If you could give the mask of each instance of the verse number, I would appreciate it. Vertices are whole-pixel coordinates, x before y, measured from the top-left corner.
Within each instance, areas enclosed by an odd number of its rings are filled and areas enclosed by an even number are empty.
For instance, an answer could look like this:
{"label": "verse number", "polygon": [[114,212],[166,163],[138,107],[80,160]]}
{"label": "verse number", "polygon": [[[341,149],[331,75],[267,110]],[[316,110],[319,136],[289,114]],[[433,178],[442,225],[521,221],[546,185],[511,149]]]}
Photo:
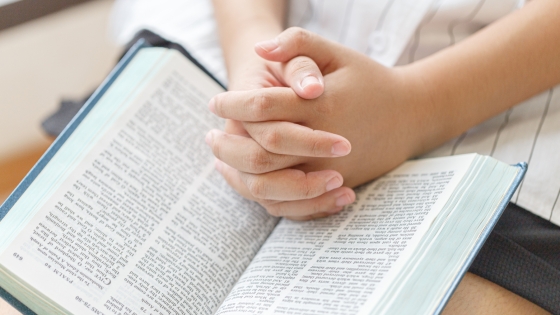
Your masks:
{"label": "verse number", "polygon": [[18,260],[20,261],[23,260],[23,257],[17,253],[13,253],[13,257],[14,257]]}

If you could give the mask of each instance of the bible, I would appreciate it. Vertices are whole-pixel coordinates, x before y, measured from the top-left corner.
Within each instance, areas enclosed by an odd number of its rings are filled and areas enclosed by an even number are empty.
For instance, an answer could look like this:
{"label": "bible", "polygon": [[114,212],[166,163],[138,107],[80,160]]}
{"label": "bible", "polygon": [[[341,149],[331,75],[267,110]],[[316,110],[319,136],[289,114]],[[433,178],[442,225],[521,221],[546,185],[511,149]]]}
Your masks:
{"label": "bible", "polygon": [[127,54],[0,209],[0,295],[25,314],[95,314],[99,315],[182,314],[430,314],[441,311],[492,229],[525,173],[527,164],[508,165],[489,157],[474,154],[409,161],[375,181],[356,188],[357,200],[336,215],[307,222],[297,222],[270,216],[256,203],[244,199],[229,187],[215,169],[213,156],[203,139],[207,131],[224,123],[206,108],[210,98],[225,89],[194,61],[171,49],[148,47],[141,41]]}

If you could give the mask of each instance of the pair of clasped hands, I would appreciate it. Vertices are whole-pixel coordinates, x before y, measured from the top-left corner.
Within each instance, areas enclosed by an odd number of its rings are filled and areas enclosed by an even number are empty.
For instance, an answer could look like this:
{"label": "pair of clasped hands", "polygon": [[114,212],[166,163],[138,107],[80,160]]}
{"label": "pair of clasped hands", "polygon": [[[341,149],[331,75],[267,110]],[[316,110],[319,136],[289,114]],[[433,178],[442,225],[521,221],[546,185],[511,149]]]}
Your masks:
{"label": "pair of clasped hands", "polygon": [[375,178],[400,164],[412,155],[414,150],[414,111],[409,100],[412,87],[408,86],[404,75],[394,68],[384,67],[364,55],[307,31],[291,27],[272,40],[258,43],[254,46],[258,57],[247,66],[241,79],[230,81],[230,91],[215,96],[209,103],[209,109],[218,116],[227,119],[225,131],[211,130],[205,139],[216,157],[216,168],[233,188],[246,198],[259,202],[270,214],[296,220],[305,220],[323,217],[339,212],[347,205],[355,201],[355,193],[351,188]]}

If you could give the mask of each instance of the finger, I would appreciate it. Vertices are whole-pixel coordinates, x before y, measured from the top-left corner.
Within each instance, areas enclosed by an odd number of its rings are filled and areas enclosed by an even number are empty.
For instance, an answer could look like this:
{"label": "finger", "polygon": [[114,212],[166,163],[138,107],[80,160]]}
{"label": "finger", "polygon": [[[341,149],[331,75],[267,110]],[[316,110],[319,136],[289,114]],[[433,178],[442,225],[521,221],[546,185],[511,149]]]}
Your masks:
{"label": "finger", "polygon": [[306,221],[318,219],[327,217],[337,213],[343,210],[344,207],[338,207],[340,208],[334,210],[330,212],[323,212],[315,214],[303,216],[288,216],[284,218],[294,221]]}
{"label": "finger", "polygon": [[342,210],[343,207],[355,201],[355,194],[353,190],[347,187],[338,188],[311,199],[304,199],[292,201],[287,201],[266,205],[266,208],[269,213],[274,216],[294,218],[299,218],[303,220],[310,219],[317,215],[321,216],[325,213],[336,213]]}
{"label": "finger", "polygon": [[284,31],[274,39],[257,43],[255,46],[255,50],[258,55],[267,60],[281,62],[286,62],[297,56],[306,56],[314,60],[324,74],[326,69],[330,68],[331,66],[336,67],[344,60],[343,46],[323,38],[316,34],[298,27],[293,27]]}
{"label": "finger", "polygon": [[284,216],[292,220],[309,220],[323,217],[337,213],[343,210],[344,206],[354,202],[355,198],[355,194],[352,189],[345,187],[340,187],[315,198],[305,200],[289,201],[281,202],[270,200],[263,200],[254,197],[241,177],[241,172],[216,159],[216,168],[222,175],[228,184],[232,187],[242,196],[247,199],[257,201],[266,208],[269,213],[276,216]]}
{"label": "finger", "polygon": [[226,133],[232,134],[249,137],[250,136],[243,126],[242,122],[234,120],[228,119],[227,119],[225,123],[225,125],[224,129]]}
{"label": "finger", "polygon": [[314,198],[342,186],[343,180],[341,174],[333,170],[328,170],[306,173],[300,170],[292,169],[283,169],[280,170],[258,175],[241,172],[239,174],[241,179],[254,199],[261,200],[267,200],[288,201]]}
{"label": "finger", "polygon": [[218,130],[211,130],[206,136],[205,140],[210,147],[217,158],[238,170],[246,173],[259,174],[273,171],[303,163],[306,158],[295,156],[274,154],[267,151],[251,138],[235,135],[228,134]]}
{"label": "finger", "polygon": [[313,100],[303,101],[291,88],[281,87],[271,87],[273,88],[260,89],[245,91],[233,91],[218,94],[211,99],[208,106],[211,111],[220,117],[234,120],[251,122],[277,120],[298,122],[303,120],[311,114],[313,104]]}
{"label": "finger", "polygon": [[251,194],[245,184],[241,179],[239,171],[226,164],[218,159],[215,159],[215,167],[218,171],[224,178],[228,184],[242,196],[247,199],[256,200]]}
{"label": "finger", "polygon": [[281,69],[280,77],[284,79],[285,83],[295,91],[297,95],[305,99],[313,99],[318,97],[324,92],[324,86],[323,75],[315,62],[311,58],[303,56],[298,56],[281,65],[280,69]]}
{"label": "finger", "polygon": [[244,128],[254,140],[268,152],[285,155],[316,157],[337,157],[344,156],[350,153],[351,149],[351,145],[349,141],[343,137],[332,133],[312,129],[301,125],[288,122],[278,121],[262,122],[257,123],[249,122],[243,123]]}

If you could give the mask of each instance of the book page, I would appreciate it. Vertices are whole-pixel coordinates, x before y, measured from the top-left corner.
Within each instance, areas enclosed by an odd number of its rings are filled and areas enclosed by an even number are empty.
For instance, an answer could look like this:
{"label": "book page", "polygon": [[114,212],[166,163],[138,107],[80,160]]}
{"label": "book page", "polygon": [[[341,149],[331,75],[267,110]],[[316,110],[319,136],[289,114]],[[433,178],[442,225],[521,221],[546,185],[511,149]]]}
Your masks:
{"label": "book page", "polygon": [[461,157],[409,162],[381,179],[359,189],[356,202],[337,215],[323,219],[306,222],[282,220],[273,232],[220,308],[216,314],[245,314],[264,313],[287,314],[356,314],[367,300],[380,293],[390,282],[435,218],[462,177],[473,159],[473,154]]}
{"label": "book page", "polygon": [[[218,127],[222,124],[207,108],[208,100],[220,89],[208,83],[209,79],[192,74],[194,66],[185,64],[178,57],[165,65],[128,109],[112,126],[49,199],[27,227],[1,256],[0,262],[13,273],[73,314],[211,314],[216,310],[278,221],[271,217],[257,204],[245,200],[231,189],[214,169],[214,157],[203,139],[209,129]],[[79,136],[78,129],[73,136]]]}

